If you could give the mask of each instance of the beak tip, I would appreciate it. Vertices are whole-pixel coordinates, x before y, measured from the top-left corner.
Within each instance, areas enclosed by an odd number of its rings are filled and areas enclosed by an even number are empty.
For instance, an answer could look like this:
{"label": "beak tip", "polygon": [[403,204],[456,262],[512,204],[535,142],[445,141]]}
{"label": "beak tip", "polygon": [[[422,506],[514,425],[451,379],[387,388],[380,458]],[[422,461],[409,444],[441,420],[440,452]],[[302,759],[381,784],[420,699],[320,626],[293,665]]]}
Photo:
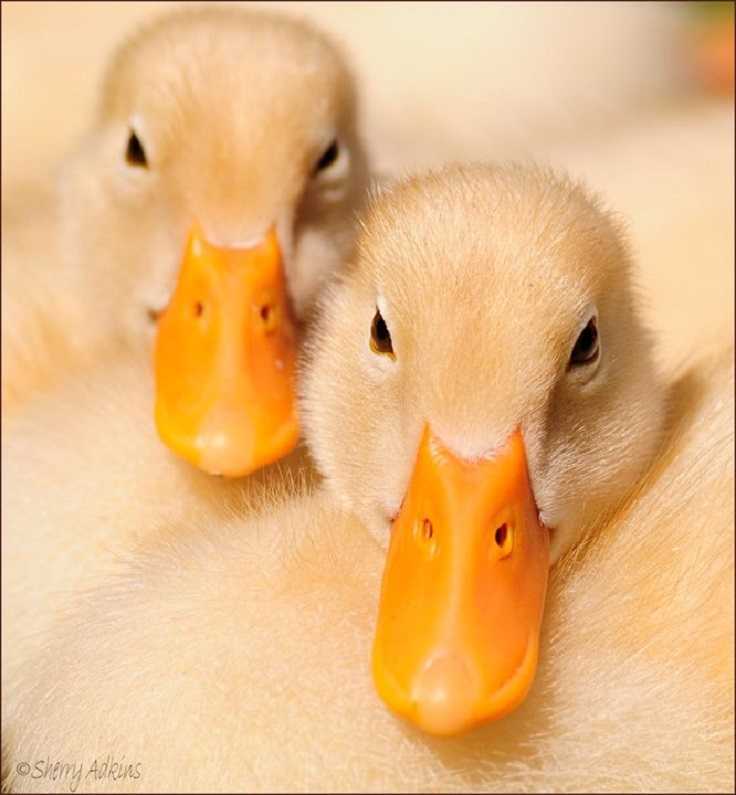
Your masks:
{"label": "beak tip", "polygon": [[426,733],[440,737],[458,736],[507,715],[523,702],[535,678],[537,655],[537,638],[531,638],[522,661],[510,678],[494,677],[489,681],[488,673],[470,656],[451,652],[436,656],[419,671],[407,685],[401,686],[384,659],[374,653],[373,674],[379,695],[390,709]]}
{"label": "beak tip", "polygon": [[286,456],[296,447],[299,437],[299,424],[293,412],[276,430],[259,428],[244,411],[213,411],[206,415],[195,429],[182,429],[178,420],[157,403],[155,415],[156,429],[161,440],[175,453],[189,463],[209,474],[221,476],[231,479],[246,476]]}
{"label": "beak tip", "polygon": [[468,665],[460,657],[450,656],[437,659],[421,672],[413,689],[413,700],[416,717],[416,723],[426,732],[437,735],[455,735],[468,730],[476,723],[477,707],[480,700],[480,694],[477,679]]}

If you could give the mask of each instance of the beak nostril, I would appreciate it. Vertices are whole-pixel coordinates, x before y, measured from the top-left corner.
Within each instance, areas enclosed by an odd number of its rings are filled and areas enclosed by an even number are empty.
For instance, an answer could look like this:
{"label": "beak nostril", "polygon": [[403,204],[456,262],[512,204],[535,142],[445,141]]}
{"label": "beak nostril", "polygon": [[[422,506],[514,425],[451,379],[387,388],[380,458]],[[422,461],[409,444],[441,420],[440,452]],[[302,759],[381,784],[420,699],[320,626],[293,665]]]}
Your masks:
{"label": "beak nostril", "polygon": [[508,529],[505,523],[495,530],[495,541],[498,547],[503,548],[507,539],[508,533]]}
{"label": "beak nostril", "polygon": [[204,308],[202,302],[198,301],[194,303],[193,311],[193,315],[196,319],[202,316]]}
{"label": "beak nostril", "polygon": [[412,530],[412,537],[420,553],[425,556],[427,561],[433,560],[439,552],[438,539],[435,535],[432,521],[426,517],[424,518],[419,518],[413,523]]}
{"label": "beak nostril", "polygon": [[493,540],[495,543],[496,553],[491,555],[493,560],[500,560],[506,558],[511,554],[514,544],[513,531],[505,522],[497,527],[493,535]]}
{"label": "beak nostril", "polygon": [[275,331],[279,324],[279,315],[277,307],[271,304],[267,303],[261,306],[259,312],[260,317],[263,324],[264,330],[268,333]]}

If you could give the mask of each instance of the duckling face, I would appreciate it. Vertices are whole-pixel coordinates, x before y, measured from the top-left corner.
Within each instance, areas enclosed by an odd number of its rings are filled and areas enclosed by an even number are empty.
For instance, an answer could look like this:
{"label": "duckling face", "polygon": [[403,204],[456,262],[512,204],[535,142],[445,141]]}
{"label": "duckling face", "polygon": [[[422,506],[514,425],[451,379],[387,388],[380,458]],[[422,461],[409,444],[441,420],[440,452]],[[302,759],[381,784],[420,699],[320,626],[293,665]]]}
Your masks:
{"label": "duckling face", "polygon": [[630,490],[653,452],[659,435],[662,394],[652,363],[651,343],[636,316],[627,252],[617,225],[580,187],[540,169],[455,166],[401,183],[374,203],[361,234],[356,264],[325,301],[319,338],[310,345],[312,360],[303,390],[309,440],[331,488],[364,520],[381,543],[389,543],[373,662],[378,691],[395,711],[435,734],[453,734],[504,714],[522,701],[533,681],[548,569],[600,514]]}
{"label": "duckling face", "polygon": [[85,248],[81,255],[95,262],[93,280],[87,287],[91,309],[130,342],[156,343],[157,427],[170,447],[210,472],[241,475],[288,452],[297,439],[292,390],[294,349],[299,325],[325,278],[340,266],[352,244],[352,215],[362,198],[366,176],[365,158],[357,135],[352,81],[338,52],[318,33],[290,19],[239,9],[216,8],[176,13],[147,29],[121,49],[108,74],[98,124],[66,173],[68,239]]}

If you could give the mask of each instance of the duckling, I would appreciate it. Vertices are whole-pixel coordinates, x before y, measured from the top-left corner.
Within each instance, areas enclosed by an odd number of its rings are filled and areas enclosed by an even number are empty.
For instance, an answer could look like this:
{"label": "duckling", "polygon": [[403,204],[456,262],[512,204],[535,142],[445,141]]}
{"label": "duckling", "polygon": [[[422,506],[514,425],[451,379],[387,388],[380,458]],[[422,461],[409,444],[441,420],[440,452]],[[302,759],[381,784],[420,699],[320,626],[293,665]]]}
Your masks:
{"label": "duckling", "polygon": [[657,372],[630,280],[630,260],[619,224],[581,186],[541,168],[456,166],[405,180],[376,199],[361,232],[356,262],[325,294],[301,385],[306,429],[326,484],[310,494],[287,498],[260,517],[162,522],[156,548],[137,555],[106,584],[80,597],[46,636],[43,649],[6,688],[6,784],[16,791],[67,789],[71,782],[95,792],[123,783],[128,790],[309,790],[560,791],[719,790],[733,778],[733,348],[670,379]]}
{"label": "duckling", "polygon": [[[20,496],[3,510],[3,543],[13,564],[3,563],[8,600],[4,675],[22,662],[58,609],[59,596],[93,580],[122,549],[143,541],[139,525],[160,515],[182,517],[203,503],[214,516],[223,507],[252,505],[283,480],[272,464],[277,458],[293,469],[295,483],[312,478],[304,448],[297,447],[292,395],[294,347],[322,281],[341,264],[353,241],[352,213],[362,200],[368,167],[358,134],[353,81],[338,49],[312,27],[276,14],[242,9],[202,8],[173,12],[143,30],[117,52],[106,79],[98,122],[75,157],[64,167],[57,193],[30,194],[3,208],[3,404],[13,430],[3,436],[3,461],[17,462],[57,446],[67,452],[45,455],[28,478],[11,464],[3,485]],[[208,482],[174,461],[152,432],[155,394],[157,429],[173,450],[209,473],[253,476],[247,486]],[[103,491],[91,490],[96,466],[116,475]],[[150,349],[155,342],[156,378],[150,378]],[[73,511],[80,502],[89,505],[82,520]],[[50,524],[56,506],[71,506]]]}
{"label": "duckling", "polygon": [[353,243],[353,212],[361,203],[367,178],[366,159],[357,129],[355,87],[340,50],[312,26],[278,14],[241,8],[203,7],[170,13],[142,30],[117,51],[105,79],[97,121],[75,155],[64,165],[55,194],[39,202],[39,213],[21,213],[25,221],[3,230],[3,401],[4,413],[57,376],[123,345],[148,358],[153,344],[156,376],[155,420],[162,440],[185,459],[211,473],[238,477],[281,458],[294,448],[298,435],[292,379],[299,327],[326,276],[339,267]]}

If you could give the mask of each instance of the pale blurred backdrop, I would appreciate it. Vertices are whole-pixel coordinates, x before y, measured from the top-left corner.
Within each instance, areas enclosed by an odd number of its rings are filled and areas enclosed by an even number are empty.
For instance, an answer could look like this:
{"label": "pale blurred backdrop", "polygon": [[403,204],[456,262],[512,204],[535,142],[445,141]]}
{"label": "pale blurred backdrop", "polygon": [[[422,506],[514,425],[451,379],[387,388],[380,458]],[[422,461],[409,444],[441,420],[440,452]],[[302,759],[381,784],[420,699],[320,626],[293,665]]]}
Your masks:
{"label": "pale blurred backdrop", "polygon": [[[242,4],[273,7],[313,19],[342,43],[360,80],[365,134],[377,168],[387,175],[452,159],[498,159],[527,156],[561,166],[590,183],[628,220],[650,321],[660,333],[662,358],[670,361],[734,336],[734,197],[733,4],[681,3],[278,2]],[[54,163],[80,140],[93,115],[104,64],[114,48],[141,22],[163,13],[171,2],[10,2],[2,2],[2,201],[12,202],[18,183],[50,179]],[[724,31],[730,23],[731,60],[723,77]]]}

